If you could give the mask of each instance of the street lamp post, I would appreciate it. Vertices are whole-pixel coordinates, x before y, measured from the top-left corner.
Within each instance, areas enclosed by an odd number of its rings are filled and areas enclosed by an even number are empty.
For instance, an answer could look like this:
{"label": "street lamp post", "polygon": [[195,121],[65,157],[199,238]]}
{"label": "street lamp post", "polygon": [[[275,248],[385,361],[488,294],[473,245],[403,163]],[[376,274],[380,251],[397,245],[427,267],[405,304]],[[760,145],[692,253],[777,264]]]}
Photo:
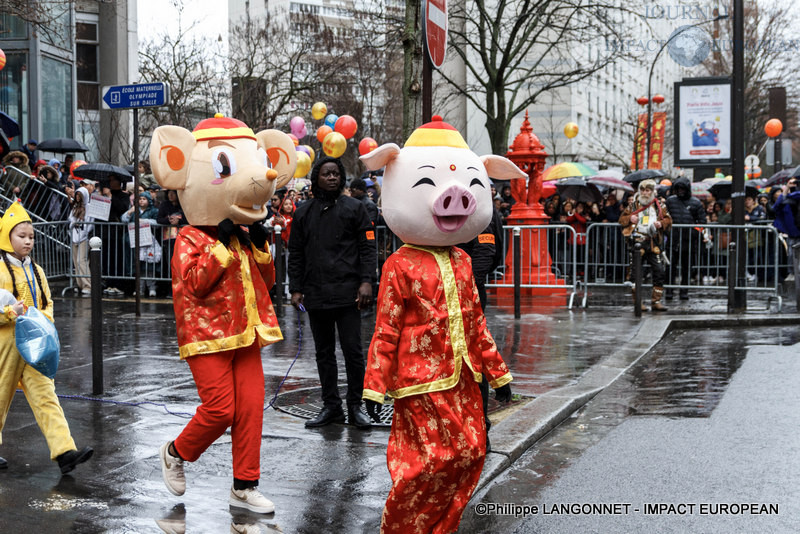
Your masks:
{"label": "street lamp post", "polygon": [[645,169],[649,165],[650,157],[651,128],[652,116],[652,98],[651,94],[652,78],[655,66],[660,55],[670,42],[689,29],[695,27],[711,22],[716,22],[723,19],[728,19],[728,14],[723,15],[719,15],[712,19],[704,20],[697,23],[685,26],[681,28],[667,39],[658,51],[652,63],[649,71],[647,91],[647,128],[645,152],[646,156],[645,163]]}

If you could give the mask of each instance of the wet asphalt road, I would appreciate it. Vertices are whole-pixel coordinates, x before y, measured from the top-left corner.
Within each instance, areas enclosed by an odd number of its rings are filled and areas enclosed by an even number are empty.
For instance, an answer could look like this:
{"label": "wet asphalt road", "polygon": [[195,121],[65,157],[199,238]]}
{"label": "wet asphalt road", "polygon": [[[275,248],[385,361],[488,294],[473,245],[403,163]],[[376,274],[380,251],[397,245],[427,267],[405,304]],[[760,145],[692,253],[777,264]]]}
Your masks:
{"label": "wet asphalt road", "polygon": [[[667,335],[643,361],[534,446],[489,486],[474,496],[459,532],[571,533],[576,532],[797,532],[800,528],[797,481],[800,470],[796,384],[800,375],[800,328],[794,327],[675,331]],[[777,515],[720,514],[719,504],[778,505]],[[496,504],[529,505],[527,515],[520,509]],[[617,505],[600,512],[586,505]],[[661,514],[645,507],[660,504]],[[562,513],[562,505],[567,505],[575,513]],[[496,513],[488,513],[485,505],[495,506]]]}
{"label": "wet asphalt road", "polygon": [[[264,532],[378,532],[380,515],[390,484],[385,458],[388,430],[360,431],[345,425],[335,425],[319,430],[305,430],[302,419],[271,408],[265,411],[262,448],[262,491],[276,503],[276,514],[265,516],[237,513],[226,504],[231,480],[229,435],[218,440],[199,461],[187,466],[187,493],[181,498],[172,497],[163,486],[157,455],[159,445],[178,434],[187,420],[155,405],[134,406],[66,397],[61,401],[78,445],[92,444],[96,456],[69,476],[61,477],[55,465],[49,461],[46,446],[22,395],[18,393],[9,415],[0,452],[12,465],[0,478],[0,532],[160,532],[156,520],[184,511],[187,532],[227,532],[232,522],[255,524]],[[509,310],[491,307],[486,319],[515,376],[514,392],[532,396],[574,382],[597,361],[635,333],[639,324],[627,310],[618,313],[547,310],[528,314],[516,322]],[[174,413],[193,413],[198,397],[187,365],[178,361],[170,301],[143,302],[142,317],[136,318],[131,302],[104,301],[105,394],[99,399],[121,403],[149,402],[163,405]],[[89,396],[91,392],[90,306],[88,300],[57,300],[56,319],[63,346],[56,390],[62,395]],[[285,341],[264,349],[263,358],[268,402],[299,349],[300,354],[281,392],[319,386],[307,321],[302,316],[302,343],[295,313],[291,308],[281,322]],[[581,454],[587,447],[578,442],[573,449],[550,449],[536,456],[556,467]],[[462,532],[501,532],[472,522],[467,514]],[[373,316],[364,319],[363,337],[366,345],[371,335]],[[514,484],[494,484],[488,488],[514,488]],[[678,340],[684,349],[692,346],[692,340]],[[607,423],[613,429],[622,418]]]}

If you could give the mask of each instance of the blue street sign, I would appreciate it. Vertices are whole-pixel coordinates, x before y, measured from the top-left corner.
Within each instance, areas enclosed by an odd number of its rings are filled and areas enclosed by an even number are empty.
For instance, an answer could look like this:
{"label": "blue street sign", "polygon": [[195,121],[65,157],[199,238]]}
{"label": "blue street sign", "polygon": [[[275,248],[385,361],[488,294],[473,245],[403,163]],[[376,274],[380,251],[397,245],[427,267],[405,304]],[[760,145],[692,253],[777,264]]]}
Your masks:
{"label": "blue street sign", "polygon": [[125,109],[163,106],[169,104],[169,85],[165,82],[152,82],[131,85],[111,86],[103,86],[102,91],[102,101],[104,109]]}

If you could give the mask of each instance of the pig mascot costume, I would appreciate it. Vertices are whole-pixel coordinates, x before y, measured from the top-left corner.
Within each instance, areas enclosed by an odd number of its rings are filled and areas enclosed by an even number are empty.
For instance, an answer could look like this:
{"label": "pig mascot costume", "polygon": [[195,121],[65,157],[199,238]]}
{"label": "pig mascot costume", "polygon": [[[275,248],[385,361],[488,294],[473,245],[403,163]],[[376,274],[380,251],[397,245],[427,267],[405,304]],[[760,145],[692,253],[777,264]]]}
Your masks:
{"label": "pig mascot costume", "polygon": [[384,217],[389,228],[406,244],[386,260],[381,276],[375,332],[369,349],[363,396],[372,417],[378,412],[386,394],[394,398],[394,415],[386,459],[393,483],[383,512],[381,533],[449,533],[457,530],[463,512],[479,480],[486,453],[486,432],[479,385],[485,374],[501,400],[510,400],[510,374],[486,326],[468,254],[453,245],[471,240],[487,226],[493,213],[489,176],[496,179],[526,178],[509,159],[492,155],[480,157],[473,153],[457,130],[434,115],[433,120],[414,131],[402,150],[395,144],[385,144],[361,158],[370,171],[385,167],[382,196]]}
{"label": "pig mascot costume", "polygon": [[265,391],[260,348],[283,339],[268,292],[276,277],[264,227],[259,222],[267,216],[266,204],[273,193],[293,176],[296,164],[295,146],[287,135],[272,129],[255,134],[243,122],[217,114],[214,118],[202,120],[192,132],[176,126],[161,126],[155,130],[149,152],[154,176],[162,188],[176,190],[189,225],[180,229],[171,263],[174,306],[180,357],[188,362],[202,403],[179,436],[160,448],[163,479],[169,491],[178,496],[185,492],[183,461],[194,461],[231,426],[233,470],[234,480],[229,504],[259,513],[273,513],[274,505],[256,490],[260,476],[260,451]]}

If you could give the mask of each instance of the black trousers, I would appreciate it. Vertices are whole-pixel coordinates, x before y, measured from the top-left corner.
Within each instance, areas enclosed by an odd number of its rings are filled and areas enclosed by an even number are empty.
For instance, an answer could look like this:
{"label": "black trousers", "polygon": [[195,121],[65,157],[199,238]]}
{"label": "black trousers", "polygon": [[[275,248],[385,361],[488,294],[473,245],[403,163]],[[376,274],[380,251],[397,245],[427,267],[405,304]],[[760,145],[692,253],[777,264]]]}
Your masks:
{"label": "black trousers", "polygon": [[322,399],[326,408],[341,408],[342,402],[338,392],[338,370],[335,352],[336,332],[338,331],[341,349],[344,357],[347,380],[347,392],[346,401],[348,406],[359,406],[362,398],[365,369],[365,362],[361,347],[361,322],[360,311],[354,306],[317,310],[308,310],[310,324],[315,345],[317,366],[322,389]]}

